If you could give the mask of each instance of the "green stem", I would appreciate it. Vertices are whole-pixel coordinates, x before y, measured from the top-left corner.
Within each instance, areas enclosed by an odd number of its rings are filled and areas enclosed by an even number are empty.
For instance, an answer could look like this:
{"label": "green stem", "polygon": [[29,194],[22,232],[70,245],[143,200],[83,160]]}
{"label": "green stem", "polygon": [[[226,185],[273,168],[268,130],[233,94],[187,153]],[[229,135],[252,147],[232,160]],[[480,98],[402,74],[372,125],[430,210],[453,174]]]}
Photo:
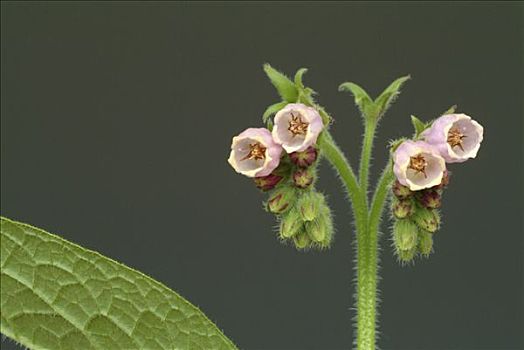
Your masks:
{"label": "green stem", "polygon": [[[341,151],[335,143],[329,133],[325,131],[325,134],[320,140],[320,145],[324,155],[334,167],[340,176],[348,192],[353,208],[356,225],[357,237],[357,348],[361,350],[375,349],[376,296],[377,278],[377,232],[368,231],[368,210],[366,194],[359,185],[353,172],[351,167]],[[364,147],[371,148],[371,144],[364,143]],[[362,153],[370,154],[371,150],[367,149]]]}
{"label": "green stem", "polygon": [[319,139],[319,143],[322,153],[333,166],[339,175],[342,181],[345,186],[351,202],[353,206],[354,215],[357,227],[357,231],[364,231],[367,225],[367,207],[355,175],[349,163],[342,152],[336,144],[328,131],[324,131]]}
{"label": "green stem", "polygon": [[378,231],[385,203],[389,190],[394,179],[394,173],[393,175],[391,160],[385,167],[379,180],[373,198],[370,211],[369,220],[369,229],[372,231]]}
{"label": "green stem", "polygon": [[365,195],[367,201],[367,194],[369,179],[369,171],[374,137],[377,123],[374,119],[366,118],[365,125],[365,130],[361,154],[359,170],[359,181],[362,191]]}

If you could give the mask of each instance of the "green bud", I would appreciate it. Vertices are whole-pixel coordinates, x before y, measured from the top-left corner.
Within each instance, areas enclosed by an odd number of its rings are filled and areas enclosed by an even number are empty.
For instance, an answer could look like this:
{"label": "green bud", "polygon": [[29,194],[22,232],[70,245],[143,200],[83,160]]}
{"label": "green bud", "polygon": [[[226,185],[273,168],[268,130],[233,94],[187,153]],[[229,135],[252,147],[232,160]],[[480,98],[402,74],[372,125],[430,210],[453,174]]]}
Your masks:
{"label": "green bud", "polygon": [[280,236],[285,239],[290,238],[294,236],[303,229],[303,221],[301,218],[300,214],[297,210],[293,208],[281,217],[280,226]]}
{"label": "green bud", "polygon": [[307,234],[312,240],[319,243],[325,240],[327,235],[326,228],[322,221],[317,218],[316,220],[309,222],[308,221],[305,225]]}
{"label": "green bud", "polygon": [[402,200],[394,199],[393,198],[392,205],[392,211],[394,216],[398,219],[402,219],[408,217],[412,215],[415,209],[415,207],[412,199],[411,198],[408,198],[404,199],[400,199]]}
{"label": "green bud", "polygon": [[398,251],[404,251],[411,250],[417,247],[417,243],[418,229],[416,225],[411,221],[407,219],[402,219],[395,222],[394,227],[393,235],[395,246]]}
{"label": "green bud", "polygon": [[415,212],[412,217],[416,224],[422,229],[432,233],[436,232],[438,230],[440,223],[440,216],[437,211],[433,209],[429,209],[421,207],[417,207]]}
{"label": "green bud", "polygon": [[421,254],[426,257],[430,255],[433,250],[433,237],[431,233],[424,230],[419,230],[419,240],[418,249]]}
{"label": "green bud", "polygon": [[305,232],[301,232],[294,236],[293,237],[293,238],[295,245],[297,249],[303,249],[309,246],[311,242],[310,238],[308,236]]}
{"label": "green bud", "polygon": [[306,223],[305,227],[308,234],[311,240],[315,242],[321,248],[328,248],[332,240],[333,234],[333,226],[331,214],[329,208],[325,205],[322,210],[315,220]]}
{"label": "green bud", "polygon": [[298,170],[294,172],[292,177],[294,183],[296,187],[303,189],[307,188],[311,185],[313,184],[315,178],[313,169],[298,169]]}
{"label": "green bud", "polygon": [[323,195],[315,191],[309,191],[300,195],[300,196],[297,202],[297,207],[300,213],[303,220],[306,221],[313,221],[319,214],[320,210],[325,204]]}
{"label": "green bud", "polygon": [[402,263],[407,263],[413,260],[416,255],[417,251],[416,246],[412,248],[407,250],[397,250],[397,255],[399,259]]}
{"label": "green bud", "polygon": [[296,198],[296,194],[294,188],[288,186],[284,186],[274,191],[269,199],[267,203],[267,210],[275,214],[281,214],[287,211],[292,207],[294,202]]}

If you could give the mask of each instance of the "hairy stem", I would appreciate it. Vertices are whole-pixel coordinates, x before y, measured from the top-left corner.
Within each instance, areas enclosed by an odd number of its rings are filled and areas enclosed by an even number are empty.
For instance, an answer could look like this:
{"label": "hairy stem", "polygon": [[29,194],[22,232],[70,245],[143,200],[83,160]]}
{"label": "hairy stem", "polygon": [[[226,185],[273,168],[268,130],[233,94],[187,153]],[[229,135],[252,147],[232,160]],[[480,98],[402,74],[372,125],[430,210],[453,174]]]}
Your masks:
{"label": "hairy stem", "polygon": [[359,181],[362,191],[366,197],[367,202],[367,196],[369,177],[369,171],[374,137],[377,124],[375,120],[366,120],[365,125],[365,130],[361,154],[359,170]]}
{"label": "hairy stem", "polygon": [[[349,164],[341,151],[327,132],[320,142],[323,153],[339,174],[347,190],[353,206],[357,235],[357,349],[362,350],[375,349],[376,298],[378,257],[377,256],[377,230],[369,230],[369,216],[366,191],[359,185]],[[363,153],[370,156],[372,144],[365,141]],[[372,140],[374,131],[368,137]]]}
{"label": "hairy stem", "polygon": [[370,210],[369,219],[369,229],[373,231],[378,231],[385,203],[389,190],[394,179],[394,175],[392,169],[391,160],[385,167],[379,180],[374,194]]}
{"label": "hairy stem", "polygon": [[342,181],[346,189],[353,207],[354,215],[357,227],[357,231],[365,231],[367,224],[367,207],[355,175],[349,163],[342,152],[336,144],[328,131],[325,131],[320,138],[319,142],[322,153],[335,169]]}

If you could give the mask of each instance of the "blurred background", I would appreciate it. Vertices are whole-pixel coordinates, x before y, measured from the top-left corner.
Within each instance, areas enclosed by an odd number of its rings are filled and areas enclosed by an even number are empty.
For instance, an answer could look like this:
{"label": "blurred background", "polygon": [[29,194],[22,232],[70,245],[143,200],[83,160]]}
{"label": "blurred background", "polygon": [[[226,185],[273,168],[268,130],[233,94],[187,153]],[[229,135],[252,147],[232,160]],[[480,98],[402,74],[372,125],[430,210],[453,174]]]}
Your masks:
{"label": "blurred background", "polygon": [[[338,180],[327,164],[322,163],[318,187],[325,191],[335,215],[337,233],[333,247],[327,252],[300,252],[277,242],[274,217],[261,209],[264,198],[247,178],[237,175],[226,162],[232,137],[248,126],[262,127],[261,116],[266,107],[279,99],[261,69],[264,61],[291,75],[300,67],[309,67],[305,82],[319,93],[318,100],[336,118],[331,132],[355,166],[363,128],[350,94],[336,92],[342,81],[357,82],[375,96],[395,78],[409,73],[413,76],[381,124],[376,141],[372,173],[373,184],[387,159],[387,141],[411,134],[410,114],[429,121],[454,104],[485,126],[485,140],[476,160],[450,166],[453,176],[443,202],[443,225],[435,238],[435,252],[429,260],[418,260],[414,266],[399,267],[390,246],[388,221],[382,224],[380,331],[381,349],[523,349],[523,121],[523,2],[383,3],[301,2],[271,3],[211,2],[187,3],[155,2],[1,2],[1,215],[33,224],[138,269],[172,287],[205,312],[241,349],[348,349],[353,342],[354,292],[354,238],[351,212]],[[12,342],[4,341],[1,349],[17,349]]]}

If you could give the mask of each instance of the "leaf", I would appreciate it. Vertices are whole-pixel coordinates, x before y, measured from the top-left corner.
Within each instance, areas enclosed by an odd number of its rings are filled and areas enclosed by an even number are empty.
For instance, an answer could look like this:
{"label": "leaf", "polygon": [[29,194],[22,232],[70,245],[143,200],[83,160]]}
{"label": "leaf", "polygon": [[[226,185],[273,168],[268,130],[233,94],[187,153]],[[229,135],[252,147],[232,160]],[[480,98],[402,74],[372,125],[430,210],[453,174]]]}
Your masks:
{"label": "leaf", "polygon": [[413,115],[411,115],[411,119],[415,132],[415,136],[418,137],[427,127],[427,125],[415,116]]}
{"label": "leaf", "polygon": [[283,74],[279,72],[266,63],[263,67],[272,84],[274,85],[282,99],[289,102],[296,102],[298,95],[298,91],[294,83],[288,78]]}
{"label": "leaf", "polygon": [[355,102],[361,112],[364,116],[368,116],[373,108],[373,101],[370,97],[365,90],[356,84],[351,82],[347,82],[339,85],[339,91],[346,91],[351,92],[354,96]]}
{"label": "leaf", "polygon": [[272,128],[272,122],[270,119],[271,116],[275,114],[280,110],[284,108],[288,103],[287,101],[282,101],[269,106],[265,111],[262,117],[262,121],[266,124],[268,125],[268,127]]}
{"label": "leaf", "polygon": [[303,75],[309,70],[306,68],[300,68],[296,73],[294,79],[295,86],[299,88],[304,88],[303,79]]}
{"label": "leaf", "polygon": [[379,118],[384,114],[400,92],[400,88],[406,81],[410,79],[409,75],[400,78],[391,83],[382,93],[379,97],[376,98],[375,103],[377,110],[377,118]]}
{"label": "leaf", "polygon": [[235,345],[198,309],[175,292],[147,276],[101,255],[31,226],[1,218],[1,316],[0,331],[7,336],[33,349],[236,349]]}

